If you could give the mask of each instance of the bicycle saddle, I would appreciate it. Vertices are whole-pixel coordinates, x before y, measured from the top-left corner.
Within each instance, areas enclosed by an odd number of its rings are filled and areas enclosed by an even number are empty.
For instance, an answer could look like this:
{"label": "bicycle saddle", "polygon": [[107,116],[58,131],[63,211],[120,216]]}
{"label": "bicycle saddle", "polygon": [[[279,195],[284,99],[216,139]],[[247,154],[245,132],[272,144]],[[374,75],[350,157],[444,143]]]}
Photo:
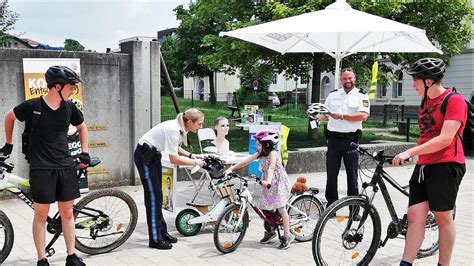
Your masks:
{"label": "bicycle saddle", "polygon": [[89,167],[94,167],[99,164],[100,164],[101,161],[100,160],[98,157],[91,157],[91,158],[90,162]]}

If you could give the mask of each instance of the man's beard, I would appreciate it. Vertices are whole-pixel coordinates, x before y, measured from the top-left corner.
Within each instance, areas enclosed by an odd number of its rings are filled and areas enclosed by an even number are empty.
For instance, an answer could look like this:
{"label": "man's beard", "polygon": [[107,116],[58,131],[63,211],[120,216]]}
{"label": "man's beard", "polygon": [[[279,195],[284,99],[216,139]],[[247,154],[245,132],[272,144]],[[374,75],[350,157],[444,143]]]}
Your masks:
{"label": "man's beard", "polygon": [[350,89],[354,88],[354,83],[352,82],[348,82],[343,84],[344,89]]}

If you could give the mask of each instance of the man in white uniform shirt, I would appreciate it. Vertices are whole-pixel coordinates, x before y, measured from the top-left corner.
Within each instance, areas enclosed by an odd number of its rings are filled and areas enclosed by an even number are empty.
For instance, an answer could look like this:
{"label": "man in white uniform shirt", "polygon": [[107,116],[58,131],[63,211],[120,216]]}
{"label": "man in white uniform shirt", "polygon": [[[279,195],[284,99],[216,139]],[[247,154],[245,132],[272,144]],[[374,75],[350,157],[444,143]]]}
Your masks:
{"label": "man in white uniform shirt", "polygon": [[327,182],[325,196],[328,202],[327,207],[338,199],[338,192],[337,188],[338,176],[341,164],[341,158],[343,159],[347,175],[347,195],[358,195],[358,184],[357,180],[358,172],[358,153],[348,151],[354,150],[350,146],[351,142],[359,143],[362,132],[362,121],[366,121],[369,117],[370,103],[368,95],[364,90],[355,87],[356,76],[352,69],[348,68],[341,71],[341,80],[342,88],[332,91],[326,99],[325,103],[331,112],[331,115],[323,116],[321,120],[328,120],[327,128],[325,134],[328,144],[328,149],[326,158],[327,176]]}

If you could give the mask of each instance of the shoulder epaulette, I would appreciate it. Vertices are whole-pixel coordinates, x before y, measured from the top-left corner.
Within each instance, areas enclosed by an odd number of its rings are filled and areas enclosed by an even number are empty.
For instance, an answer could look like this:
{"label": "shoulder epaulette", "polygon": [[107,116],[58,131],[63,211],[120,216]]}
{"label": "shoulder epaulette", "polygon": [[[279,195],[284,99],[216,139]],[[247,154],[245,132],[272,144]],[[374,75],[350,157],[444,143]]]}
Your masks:
{"label": "shoulder epaulette", "polygon": [[335,89],[331,91],[328,93],[332,93],[337,91],[339,90]]}
{"label": "shoulder epaulette", "polygon": [[362,89],[359,89],[359,93],[363,94],[367,94],[367,92]]}

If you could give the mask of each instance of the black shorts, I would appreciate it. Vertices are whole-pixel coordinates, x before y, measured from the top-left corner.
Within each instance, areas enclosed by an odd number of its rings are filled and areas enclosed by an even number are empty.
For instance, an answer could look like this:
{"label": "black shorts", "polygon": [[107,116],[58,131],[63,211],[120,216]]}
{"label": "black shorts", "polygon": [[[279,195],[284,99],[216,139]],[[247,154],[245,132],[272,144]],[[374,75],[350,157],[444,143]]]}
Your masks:
{"label": "black shorts", "polygon": [[459,187],[466,170],[465,165],[453,162],[443,163],[427,165],[416,165],[409,183],[410,188],[409,205],[410,206],[426,201],[428,201],[430,210],[435,211],[445,211],[452,210],[454,207]]}
{"label": "black shorts", "polygon": [[65,169],[34,169],[30,170],[30,184],[32,197],[35,203],[48,204],[58,201],[63,202],[73,200],[80,197],[80,194],[76,167],[72,167]]}

